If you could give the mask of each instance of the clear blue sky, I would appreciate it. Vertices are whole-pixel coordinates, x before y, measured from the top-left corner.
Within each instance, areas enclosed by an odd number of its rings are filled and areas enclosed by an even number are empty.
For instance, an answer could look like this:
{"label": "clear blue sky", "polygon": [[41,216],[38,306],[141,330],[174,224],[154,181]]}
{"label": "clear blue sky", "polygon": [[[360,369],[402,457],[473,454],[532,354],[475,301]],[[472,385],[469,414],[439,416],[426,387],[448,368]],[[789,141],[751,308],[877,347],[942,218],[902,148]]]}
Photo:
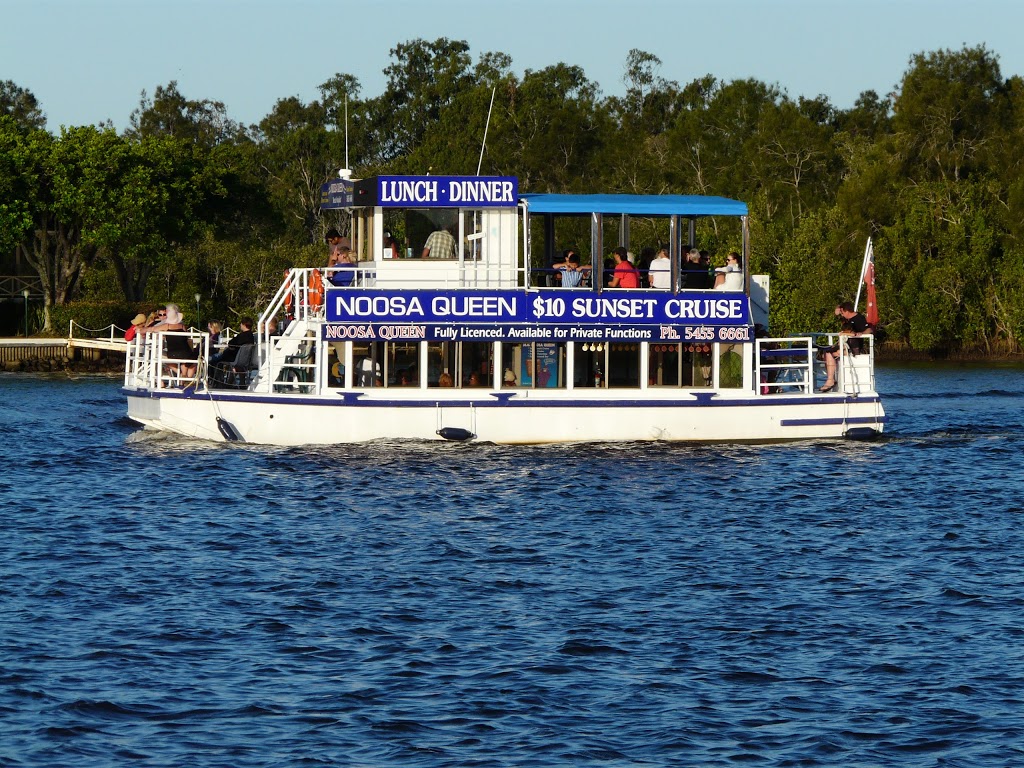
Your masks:
{"label": "clear blue sky", "polygon": [[516,74],[561,62],[581,66],[605,95],[622,93],[624,61],[630,48],[646,50],[662,59],[661,77],[683,83],[709,73],[723,80],[751,77],[781,86],[791,97],[825,95],[838,107],[849,108],[864,89],[886,94],[899,82],[913,53],[984,44],[999,56],[1004,76],[1024,74],[1024,0],[703,0],[518,0],[506,3],[489,0],[51,0],[0,0],[0,80],[11,80],[37,95],[51,128],[111,121],[123,129],[142,92],[176,80],[186,98],[224,101],[230,117],[250,125],[269,113],[277,99],[294,95],[307,102],[318,97],[317,86],[339,71],[357,76],[367,98],[382,93],[390,50],[397,42],[444,37],[467,40],[475,63],[480,53],[499,50],[511,55]]}

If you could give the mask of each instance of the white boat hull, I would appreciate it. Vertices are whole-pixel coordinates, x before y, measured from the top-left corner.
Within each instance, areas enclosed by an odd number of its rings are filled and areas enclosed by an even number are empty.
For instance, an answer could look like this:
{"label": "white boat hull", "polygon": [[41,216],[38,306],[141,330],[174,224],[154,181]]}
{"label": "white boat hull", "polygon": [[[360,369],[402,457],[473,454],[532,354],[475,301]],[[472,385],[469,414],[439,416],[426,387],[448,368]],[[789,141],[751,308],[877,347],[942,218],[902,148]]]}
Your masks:
{"label": "white boat hull", "polygon": [[415,397],[354,393],[325,397],[259,395],[255,393],[156,392],[126,389],[129,417],[147,427],[202,439],[222,441],[227,439],[217,419],[229,425],[228,435],[248,443],[282,445],[339,444],[385,439],[442,440],[439,431],[446,428],[473,439],[501,444],[527,444],[608,441],[767,442],[839,437],[882,432],[886,419],[878,395],[725,395],[721,393],[680,394],[654,399],[646,392],[643,400],[630,400],[626,393],[565,392],[566,397],[533,397],[495,393],[469,398],[425,399],[419,391]]}

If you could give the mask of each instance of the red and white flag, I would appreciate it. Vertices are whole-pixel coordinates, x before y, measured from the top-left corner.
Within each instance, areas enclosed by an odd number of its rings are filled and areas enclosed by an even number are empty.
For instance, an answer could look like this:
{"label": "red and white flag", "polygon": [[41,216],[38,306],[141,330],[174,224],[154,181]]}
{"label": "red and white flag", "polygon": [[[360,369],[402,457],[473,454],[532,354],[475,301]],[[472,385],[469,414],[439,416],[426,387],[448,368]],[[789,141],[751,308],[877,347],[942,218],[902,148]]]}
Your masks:
{"label": "red and white flag", "polygon": [[[874,328],[879,322],[879,315],[876,296],[873,245],[869,237],[862,267],[861,278],[866,287],[866,298],[867,304],[865,314],[866,322]],[[858,300],[859,302],[860,285],[858,285]]]}

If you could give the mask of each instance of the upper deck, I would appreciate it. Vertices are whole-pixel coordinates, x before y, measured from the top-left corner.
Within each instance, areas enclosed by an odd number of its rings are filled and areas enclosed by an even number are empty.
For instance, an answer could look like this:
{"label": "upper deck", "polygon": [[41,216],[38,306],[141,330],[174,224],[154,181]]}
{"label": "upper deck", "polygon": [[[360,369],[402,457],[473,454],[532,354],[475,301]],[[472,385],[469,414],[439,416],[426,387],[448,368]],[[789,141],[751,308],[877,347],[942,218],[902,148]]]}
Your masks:
{"label": "upper deck", "polygon": [[[325,208],[345,208],[351,214],[351,240],[360,273],[344,287],[412,289],[419,288],[560,288],[553,266],[568,247],[582,255],[583,286],[598,292],[605,290],[608,253],[618,245],[640,256],[640,248],[632,248],[634,221],[641,222],[644,243],[655,242],[669,251],[671,291],[692,290],[687,284],[685,254],[696,242],[696,220],[709,216],[731,218],[739,223],[732,241],[748,263],[747,205],[722,197],[686,195],[565,194],[519,193],[516,177],[379,176],[353,182]],[[641,287],[647,287],[646,270],[641,264]],[[744,272],[744,292],[749,291],[749,276]]]}

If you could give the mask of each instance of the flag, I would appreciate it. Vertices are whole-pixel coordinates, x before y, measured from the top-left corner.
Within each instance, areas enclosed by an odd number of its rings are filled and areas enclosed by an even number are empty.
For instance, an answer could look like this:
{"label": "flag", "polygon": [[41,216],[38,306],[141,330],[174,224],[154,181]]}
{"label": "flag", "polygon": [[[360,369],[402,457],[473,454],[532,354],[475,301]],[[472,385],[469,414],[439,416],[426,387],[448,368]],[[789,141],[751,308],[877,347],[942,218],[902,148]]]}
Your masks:
{"label": "flag", "polygon": [[[876,297],[875,282],[873,244],[869,237],[866,247],[861,272],[861,280],[867,288],[866,294],[867,304],[865,314],[865,320],[873,329],[879,322],[879,316]],[[858,281],[857,297],[854,303],[854,309],[858,309],[861,289],[861,285]]]}
{"label": "flag", "polygon": [[873,249],[864,276],[864,281],[866,285],[866,299],[867,303],[865,317],[868,324],[873,328],[877,326],[879,322],[879,315],[876,296],[873,254]]}

